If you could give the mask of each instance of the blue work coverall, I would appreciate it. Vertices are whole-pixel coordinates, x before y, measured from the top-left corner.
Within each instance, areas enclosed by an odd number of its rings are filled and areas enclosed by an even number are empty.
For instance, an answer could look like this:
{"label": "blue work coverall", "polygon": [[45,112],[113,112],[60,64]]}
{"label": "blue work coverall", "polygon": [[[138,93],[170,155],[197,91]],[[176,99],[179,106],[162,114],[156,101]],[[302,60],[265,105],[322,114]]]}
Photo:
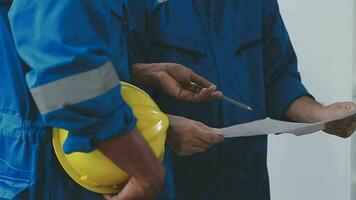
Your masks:
{"label": "blue work coverall", "polygon": [[119,92],[120,88],[119,79],[129,81],[129,75],[127,47],[125,36],[127,32],[123,9],[123,2],[119,0],[104,1],[90,0],[14,0],[12,4],[4,0],[0,0],[0,199],[30,199],[37,200],[56,199],[60,200],[75,199],[103,199],[102,195],[90,192],[75,183],[65,172],[60,165],[52,149],[51,136],[51,127],[60,127],[69,130],[70,134],[64,146],[64,150],[68,153],[76,151],[88,152],[94,149],[99,142],[130,131],[136,126],[136,120],[131,109],[123,100]]}
{"label": "blue work coverall", "polygon": [[[300,74],[297,69],[297,59],[286,29],[280,14],[277,0],[133,0],[127,0],[130,31],[130,43],[133,62],[155,63],[162,62],[169,62],[183,64],[212,82],[227,96],[250,105],[254,111],[247,111],[228,103],[217,100],[200,103],[181,102],[160,92],[150,89],[153,97],[164,112],[185,117],[202,122],[209,126],[219,128],[248,122],[269,117],[282,120],[284,113],[293,101],[302,96],[309,96],[308,92],[301,82]],[[173,174],[168,174],[167,183],[175,189],[162,194],[162,199],[199,200],[210,200],[214,199],[229,200],[270,200],[268,171],[266,162],[267,154],[267,136],[255,136],[257,137],[233,138],[226,139],[223,143],[213,146],[204,153],[183,157],[177,155],[167,147],[166,158],[170,164],[167,168],[168,173],[172,168]]]}

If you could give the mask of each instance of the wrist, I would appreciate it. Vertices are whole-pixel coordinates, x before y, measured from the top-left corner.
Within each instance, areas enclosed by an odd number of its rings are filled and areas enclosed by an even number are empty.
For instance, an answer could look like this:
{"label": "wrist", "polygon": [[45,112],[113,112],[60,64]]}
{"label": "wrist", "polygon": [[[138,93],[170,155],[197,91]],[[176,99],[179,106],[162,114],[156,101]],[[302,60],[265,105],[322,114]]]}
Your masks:
{"label": "wrist", "polygon": [[139,84],[143,84],[151,86],[156,86],[160,84],[160,80],[162,75],[162,72],[164,72],[164,65],[161,63],[152,63],[148,64],[140,63],[136,63],[132,65],[131,70],[131,75],[134,83]]}
{"label": "wrist", "polygon": [[178,116],[167,114],[165,115],[167,116],[169,120],[173,120],[178,117]]}
{"label": "wrist", "polygon": [[308,113],[307,118],[309,123],[314,123],[319,122],[324,120],[325,118],[326,107],[319,103],[315,101],[314,102],[308,109],[310,111],[305,113]]}
{"label": "wrist", "polygon": [[183,119],[184,119],[184,117],[178,116],[167,114],[167,116],[169,120],[169,127],[174,127],[175,125],[176,124]]}
{"label": "wrist", "polygon": [[320,107],[316,108],[313,114],[313,116],[314,122],[318,122],[323,121],[327,119],[327,107],[320,105]]}
{"label": "wrist", "polygon": [[299,122],[310,123],[315,123],[324,120],[325,107],[313,99],[305,96],[298,99],[293,103],[287,111],[286,113],[286,117],[291,120]]}

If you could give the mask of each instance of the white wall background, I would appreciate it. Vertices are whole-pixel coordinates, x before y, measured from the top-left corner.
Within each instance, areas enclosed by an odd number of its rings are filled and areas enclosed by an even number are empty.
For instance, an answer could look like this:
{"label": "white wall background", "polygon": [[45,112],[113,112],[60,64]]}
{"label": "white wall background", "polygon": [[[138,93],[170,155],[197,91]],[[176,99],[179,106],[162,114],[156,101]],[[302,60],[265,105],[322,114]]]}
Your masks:
{"label": "white wall background", "polygon": [[[353,0],[279,0],[281,11],[299,59],[299,64],[304,83],[313,95],[324,104],[328,104],[339,101],[348,101],[352,99],[352,82],[356,79],[353,73],[353,61],[356,51],[353,52],[353,23],[353,11],[354,7]],[[351,140],[341,139],[321,133],[317,133],[308,136],[298,137],[288,135],[270,136],[269,141],[269,166],[271,185],[271,192],[272,200],[356,200],[356,194],[352,197],[356,191],[356,175],[354,185],[352,185],[352,174],[352,170],[356,165],[352,166],[352,155],[356,149],[356,138],[354,151],[351,150]]]}
{"label": "white wall background", "polygon": [[[352,166],[351,164],[352,178],[352,191],[351,198],[352,200],[356,200],[356,137],[355,135],[352,139],[351,156]],[[354,12],[353,20],[354,30],[353,45],[354,43],[353,54],[353,101],[356,102],[356,0],[354,0],[354,9],[353,14]]]}

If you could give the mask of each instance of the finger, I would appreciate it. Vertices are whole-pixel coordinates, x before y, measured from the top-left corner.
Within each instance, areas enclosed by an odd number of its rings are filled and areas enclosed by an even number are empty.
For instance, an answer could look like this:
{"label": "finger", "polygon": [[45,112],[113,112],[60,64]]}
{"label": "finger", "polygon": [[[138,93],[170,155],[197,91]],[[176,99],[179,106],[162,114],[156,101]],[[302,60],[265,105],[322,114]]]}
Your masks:
{"label": "finger", "polygon": [[347,127],[344,128],[355,129],[356,129],[356,120],[355,122],[351,122],[351,125]]}
{"label": "finger", "polygon": [[353,134],[355,132],[356,128],[353,124],[352,126],[347,128],[346,131],[347,132]]}
{"label": "finger", "polygon": [[192,93],[196,93],[196,94],[200,92],[201,92],[202,89],[195,87],[191,85],[189,85],[186,89],[192,92]]}
{"label": "finger", "polygon": [[[221,92],[216,92],[216,86],[214,85],[209,86],[211,87],[201,89],[201,90],[195,87],[191,86],[186,89],[190,91],[193,93],[193,94],[190,94],[190,101],[199,102],[208,100],[213,98],[217,98],[223,95],[222,94]],[[192,95],[194,94],[198,94],[196,95]],[[207,90],[206,92],[204,91]]]}
{"label": "finger", "polygon": [[207,88],[205,93],[199,94],[199,98],[196,100],[200,102],[202,101],[205,101],[210,99],[212,91],[210,86],[209,88]]}
{"label": "finger", "polygon": [[356,114],[355,114],[351,116],[353,122],[356,122]]}
{"label": "finger", "polygon": [[346,118],[344,118],[353,122],[356,122],[356,114],[354,114]]}
{"label": "finger", "polygon": [[342,132],[338,129],[325,129],[324,132],[325,132],[332,135],[341,136],[342,134]]}
{"label": "finger", "polygon": [[213,144],[217,144],[222,142],[224,140],[224,136],[223,135],[210,132],[209,134],[213,136],[212,141],[213,139]]}
{"label": "finger", "polygon": [[348,131],[348,132],[350,136],[355,133],[356,129],[354,126],[352,129],[351,127]]}
{"label": "finger", "polygon": [[327,133],[328,133],[332,135],[335,135],[343,138],[347,138],[351,136],[355,130],[353,129],[327,129],[323,130]]}
{"label": "finger", "polygon": [[197,138],[192,138],[190,143],[189,146],[193,146],[205,149],[211,148],[209,147],[211,146],[210,143],[208,143]]}
{"label": "finger", "polygon": [[325,125],[326,128],[332,128],[337,129],[337,128],[341,129],[347,127],[351,127],[352,125],[356,120],[356,115],[355,115],[348,117],[344,119],[334,121],[330,122]]}
{"label": "finger", "polygon": [[[206,96],[203,97],[204,100],[207,100],[213,98],[218,98],[224,95],[223,94],[221,91],[216,91],[217,86],[213,85],[209,87]],[[194,93],[199,93],[201,90],[195,87],[192,86],[188,88],[188,90],[193,92]]]}
{"label": "finger", "polygon": [[188,156],[199,153],[203,153],[207,150],[204,148],[196,147],[194,146],[190,146],[192,147],[188,147],[190,148],[186,150],[185,155]]}
{"label": "finger", "polygon": [[215,85],[208,88],[208,93],[206,99],[213,99],[218,98],[222,96],[223,96],[223,95],[221,91],[216,91],[216,87]]}
{"label": "finger", "polygon": [[346,105],[346,109],[347,111],[351,111],[356,109],[356,104],[355,104],[351,102],[347,102]]}
{"label": "finger", "polygon": [[206,97],[208,93],[208,89],[206,88],[204,88],[196,94],[191,97],[195,99],[192,100],[197,102],[202,100]]}
{"label": "finger", "polygon": [[200,128],[206,131],[207,133],[208,134],[217,135],[221,138],[224,138],[224,136],[215,131],[216,129],[210,127],[204,124],[205,123],[198,122],[196,125]]}
{"label": "finger", "polygon": [[224,137],[221,135],[216,134],[212,133],[210,132],[212,131],[200,131],[202,132],[197,132],[196,137],[198,139],[210,145],[210,146],[221,142],[224,140]]}
{"label": "finger", "polygon": [[216,90],[216,86],[211,86],[207,88],[207,91],[205,95],[203,97],[202,95],[202,100],[206,100],[210,98],[212,93]]}
{"label": "finger", "polygon": [[214,92],[216,91],[217,87],[214,85],[213,85],[209,87],[208,90],[209,95],[210,95]]}
{"label": "finger", "polygon": [[180,97],[181,100],[189,101],[194,102],[199,102],[204,101],[208,99],[208,92],[207,88],[203,88],[199,93],[192,93],[191,91],[183,90],[182,91]]}
{"label": "finger", "polygon": [[193,87],[189,87],[188,90],[184,88],[174,79],[170,76],[163,74],[161,78],[161,80],[165,80],[161,84],[162,87],[164,91],[168,93],[168,95],[178,98],[180,100],[185,101],[198,102],[207,99],[208,88],[204,88],[200,91]]}
{"label": "finger", "polygon": [[182,88],[179,93],[178,97],[176,97],[180,100],[185,101],[196,102],[199,94],[194,93],[190,91],[186,90]]}
{"label": "finger", "polygon": [[205,152],[205,149],[203,148],[191,146],[186,146],[175,150],[173,149],[175,153],[179,155],[180,156],[187,156],[197,153],[201,153]]}
{"label": "finger", "polygon": [[207,95],[208,93],[208,89],[207,88],[203,88],[199,93],[197,96],[197,98],[200,97],[201,98]]}
{"label": "finger", "polygon": [[356,122],[353,122],[352,124],[352,128],[354,128],[355,130],[356,126]]}
{"label": "finger", "polygon": [[213,92],[211,95],[212,98],[219,98],[223,96],[223,93],[219,91],[215,91],[217,92]]}
{"label": "finger", "polygon": [[208,87],[215,85],[204,78],[195,73],[194,71],[190,70],[190,76],[192,81],[205,88],[210,88]]}
{"label": "finger", "polygon": [[345,138],[349,138],[355,131],[355,129],[347,129],[345,133],[344,131],[344,134]]}

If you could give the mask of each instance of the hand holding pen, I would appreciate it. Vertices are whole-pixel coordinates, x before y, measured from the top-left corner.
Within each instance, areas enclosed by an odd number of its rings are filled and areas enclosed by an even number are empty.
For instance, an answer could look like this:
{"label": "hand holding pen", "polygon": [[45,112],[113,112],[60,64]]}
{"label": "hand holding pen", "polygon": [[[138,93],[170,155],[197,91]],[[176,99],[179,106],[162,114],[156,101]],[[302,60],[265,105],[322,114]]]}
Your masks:
{"label": "hand holding pen", "polygon": [[[236,100],[230,98],[223,95],[219,96],[218,98],[224,101],[232,104],[239,107],[249,111],[250,111],[254,110],[249,106]],[[190,85],[200,90],[203,90],[207,88],[204,88],[198,84],[194,82],[190,82]]]}

